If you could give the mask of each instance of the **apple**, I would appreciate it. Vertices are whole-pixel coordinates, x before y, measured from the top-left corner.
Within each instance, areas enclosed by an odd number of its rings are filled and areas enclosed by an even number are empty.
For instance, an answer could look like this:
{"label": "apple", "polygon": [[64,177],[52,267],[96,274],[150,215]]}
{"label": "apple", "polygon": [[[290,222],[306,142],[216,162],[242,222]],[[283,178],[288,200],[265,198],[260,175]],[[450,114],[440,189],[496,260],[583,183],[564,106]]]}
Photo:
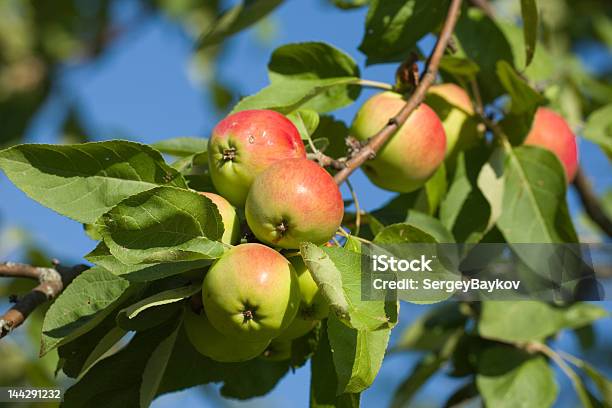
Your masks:
{"label": "apple", "polygon": [[[366,162],[362,167],[365,173],[374,184],[384,189],[404,193],[413,191],[421,187],[434,173],[444,159],[446,148],[446,138],[441,121],[430,107],[422,103],[410,116],[406,122],[400,127],[380,150],[374,158]],[[351,135],[361,141],[365,141],[381,130],[402,108],[405,104],[405,100],[399,94],[392,92],[383,92],[375,95],[366,101],[357,113],[351,128]]]}
{"label": "apple", "polygon": [[277,362],[287,360],[291,358],[291,353],[292,345],[291,341],[281,341],[274,339],[268,346],[261,355],[261,358],[265,360]]}
{"label": "apple", "polygon": [[576,139],[572,131],[562,116],[547,108],[542,107],[537,110],[531,128],[523,144],[546,148],[555,154],[559,159],[563,165],[568,183],[574,179],[578,166],[578,155]]}
{"label": "apple", "polygon": [[482,133],[479,129],[479,122],[476,118],[470,98],[463,88],[453,83],[445,83],[430,87],[425,101],[436,113],[442,122],[446,136],[446,158],[453,156],[458,152],[469,148],[475,145],[478,139],[482,137]]}
{"label": "apple", "polygon": [[332,238],[340,226],[344,211],[344,205],[340,191],[330,174],[314,162],[307,159],[286,159],[272,165],[255,179],[247,198],[245,212],[248,225],[256,237],[261,241],[274,246],[284,248],[299,248],[300,243],[306,241],[321,244]]}
{"label": "apple", "polygon": [[216,206],[221,216],[224,228],[224,232],[220,242],[228,244],[235,244],[240,238],[240,222],[236,213],[236,209],[224,198],[217,194],[209,192],[198,192],[212,201]]}
{"label": "apple", "polygon": [[297,256],[289,258],[298,276],[301,299],[297,314],[293,321],[286,330],[277,337],[276,340],[291,340],[301,337],[306,334],[316,326],[319,321],[327,317],[329,312],[329,308],[328,303],[320,291],[309,270],[308,270],[301,257]]}
{"label": "apple", "polygon": [[212,181],[217,191],[231,203],[236,206],[243,206],[254,178],[273,163],[288,158],[306,158],[305,148],[299,132],[292,122],[280,113],[269,110],[245,110],[230,115],[218,123],[214,129],[208,145],[209,168]]}
{"label": "apple", "polygon": [[277,336],[287,328],[297,313],[300,297],[298,279],[292,266],[287,259],[273,249],[262,244],[248,243],[233,247],[213,264],[204,278],[202,295],[204,308],[211,323],[216,329],[226,336],[245,341],[267,341]]}
{"label": "apple", "polygon": [[240,362],[249,360],[258,356],[268,348],[270,341],[249,342],[239,340],[233,337],[224,335],[218,331],[212,326],[204,312],[197,314],[188,306],[184,316],[184,327],[188,338],[196,350],[202,354],[214,360],[221,362]]}

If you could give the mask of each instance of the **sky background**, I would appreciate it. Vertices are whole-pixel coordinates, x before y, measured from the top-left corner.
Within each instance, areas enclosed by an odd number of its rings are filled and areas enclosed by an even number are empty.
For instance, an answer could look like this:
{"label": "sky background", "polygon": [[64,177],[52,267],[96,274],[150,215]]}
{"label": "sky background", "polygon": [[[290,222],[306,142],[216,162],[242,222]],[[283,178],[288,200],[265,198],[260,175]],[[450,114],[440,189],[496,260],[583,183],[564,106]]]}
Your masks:
{"label": "sky background", "polygon": [[[207,136],[220,117],[197,82],[190,79],[190,64],[194,41],[173,22],[162,16],[154,16],[133,27],[111,47],[106,56],[94,64],[74,65],[63,68],[61,88],[38,116],[27,136],[27,142],[54,143],[65,112],[66,101],[74,100],[87,118],[87,130],[93,140],[123,138],[148,143],[178,136]],[[231,38],[227,50],[218,61],[220,78],[244,95],[255,93],[268,83],[266,65],[273,49],[285,43],[307,41],[325,41],[349,53],[359,64],[364,78],[387,82],[393,81],[396,65],[380,65],[364,68],[365,57],[356,49],[362,37],[366,9],[342,12],[318,0],[301,1],[293,0],[282,5],[265,24],[274,35],[265,39],[257,29],[250,29]],[[59,215],[29,199],[0,173],[0,228],[20,227],[29,231],[36,242],[55,258],[76,261],[96,245],[83,234],[81,225]],[[362,400],[364,407],[388,405],[396,386],[409,373],[417,358],[418,354],[403,354],[386,358],[382,370],[373,387],[364,393]],[[265,397],[238,404],[230,401],[229,406],[269,407],[282,406],[307,406],[309,387],[309,365],[284,378],[274,391]],[[579,147],[582,163],[600,193],[612,187],[612,172],[605,156],[591,144],[579,139]],[[154,407],[159,408],[181,405],[218,406],[215,387],[208,387],[205,398],[199,389],[167,395],[155,401]],[[363,209],[373,211],[394,195],[372,185],[360,171],[351,177]],[[441,374],[429,383],[416,399],[426,406],[439,406],[461,382]],[[592,71],[612,66],[612,53],[586,43],[580,55]],[[427,309],[423,306],[403,304],[400,327],[394,331],[396,337],[404,327]],[[557,341],[558,348],[596,359],[577,349],[575,338],[568,332],[564,332]],[[374,92],[365,90],[356,104],[334,113],[349,124],[359,105]],[[567,380],[562,379],[559,407],[574,406],[576,399]],[[137,11],[129,0],[117,7],[115,18],[128,21]],[[569,192],[571,213],[577,216],[581,210],[574,193]],[[596,328],[602,333],[611,333],[612,325],[609,321],[597,323]],[[608,356],[608,362],[592,361],[597,367],[610,370],[612,357]],[[598,336],[608,349],[612,351],[612,339],[608,336]],[[429,38],[423,44],[432,45]],[[609,302],[606,309],[612,310]]]}

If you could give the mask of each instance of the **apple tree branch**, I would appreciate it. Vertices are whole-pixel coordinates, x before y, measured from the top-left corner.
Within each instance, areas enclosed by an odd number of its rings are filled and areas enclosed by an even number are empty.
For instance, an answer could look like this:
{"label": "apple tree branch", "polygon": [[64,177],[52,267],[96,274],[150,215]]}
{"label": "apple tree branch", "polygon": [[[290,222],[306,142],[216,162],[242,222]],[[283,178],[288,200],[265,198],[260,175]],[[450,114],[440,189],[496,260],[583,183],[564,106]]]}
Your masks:
{"label": "apple tree branch", "polygon": [[390,138],[406,121],[414,110],[422,103],[426,95],[428,89],[435,81],[440,61],[444,54],[452,37],[452,34],[460,13],[461,0],[452,0],[444,24],[432,53],[429,59],[424,73],[419,82],[417,87],[398,114],[389,120],[387,124],[376,134],[372,137],[351,157],[345,162],[343,168],[336,173],[334,178],[337,184],[342,184],[350,175],[354,171],[368,160],[374,157],[378,151]]}
{"label": "apple tree branch", "polygon": [[89,268],[87,265],[78,265],[71,267],[65,267],[59,264],[59,262],[54,262],[54,268],[37,267],[31,265],[16,263],[0,263],[0,277],[21,278],[36,279],[40,283],[28,293],[17,299],[15,303],[7,312],[0,316],[0,339],[7,335],[13,330],[22,324],[25,320],[36,308],[44,303],[57,297],[72,280],[81,273]]}

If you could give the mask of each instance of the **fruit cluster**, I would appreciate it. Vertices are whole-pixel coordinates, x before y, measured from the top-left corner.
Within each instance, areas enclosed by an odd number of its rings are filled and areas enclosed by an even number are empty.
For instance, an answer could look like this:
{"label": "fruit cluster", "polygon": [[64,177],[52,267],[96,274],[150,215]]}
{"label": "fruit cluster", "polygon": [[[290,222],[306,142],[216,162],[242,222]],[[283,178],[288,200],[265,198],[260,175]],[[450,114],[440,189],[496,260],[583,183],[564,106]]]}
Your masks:
{"label": "fruit cluster", "polygon": [[[243,208],[247,224],[259,243],[245,243],[234,246],[212,265],[204,277],[201,311],[188,310],[185,325],[188,337],[199,352],[216,360],[226,362],[244,361],[259,356],[275,359],[289,359],[292,340],[307,334],[328,314],[328,306],[312,276],[296,251],[282,254],[282,250],[298,249],[301,242],[326,243],[333,237],[342,222],[344,211],[342,196],[331,175],[316,163],[307,159],[305,147],[297,128],[282,114],[267,110],[247,110],[230,115],[216,126],[209,141],[209,170],[215,188],[220,194],[204,193],[218,208],[225,230],[222,241],[232,246],[240,240],[240,228],[236,208]],[[374,157],[363,165],[364,171],[373,183],[385,189],[398,192],[411,192],[423,186],[445,159],[453,161],[458,152],[476,145],[483,137],[469,97],[463,89],[452,83],[432,86],[426,99]],[[547,148],[557,155],[564,166],[568,181],[573,178],[577,167],[577,149],[574,135],[561,117],[546,108],[539,108],[525,143]],[[362,141],[376,134],[405,104],[400,94],[385,91],[370,98],[357,113],[351,129],[351,136]]]}
{"label": "fruit cluster", "polygon": [[303,240],[319,244],[330,240],[338,230],[344,214],[344,206],[341,194],[331,175],[318,165],[307,159],[305,147],[297,128],[284,115],[268,110],[248,110],[231,115],[216,125],[209,143],[209,170],[215,188],[220,194],[204,193],[218,208],[225,229],[222,242],[235,245],[240,238],[240,227],[236,207],[243,208],[248,226],[260,243],[245,243],[234,246],[210,267],[203,280],[202,311],[188,310],[185,325],[188,337],[199,352],[216,360],[226,362],[246,361],[260,355],[270,359],[284,359],[289,357],[292,340],[308,333],[328,312],[328,307],[309,271],[297,253],[282,255],[277,249],[297,249]]}

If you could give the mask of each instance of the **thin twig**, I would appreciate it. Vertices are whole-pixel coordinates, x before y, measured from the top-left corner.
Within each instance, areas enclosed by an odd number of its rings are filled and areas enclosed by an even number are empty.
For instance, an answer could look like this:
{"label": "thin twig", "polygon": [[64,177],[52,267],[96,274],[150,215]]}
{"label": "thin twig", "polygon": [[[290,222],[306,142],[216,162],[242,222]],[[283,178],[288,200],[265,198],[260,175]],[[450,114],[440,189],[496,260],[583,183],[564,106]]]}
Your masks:
{"label": "thin twig", "polygon": [[357,84],[362,86],[365,87],[381,89],[386,90],[393,90],[393,86],[390,84],[382,82],[371,80],[364,79],[360,79],[357,83]]}
{"label": "thin twig", "polygon": [[474,110],[480,117],[485,116],[484,107],[479,87],[477,82],[474,78],[470,82],[471,89],[474,97]]}
{"label": "thin twig", "polygon": [[320,151],[317,150],[316,152],[307,154],[308,159],[318,162],[320,166],[325,167],[329,167],[338,170],[342,170],[345,166],[345,161],[341,159],[335,159],[331,157],[326,155]]}
{"label": "thin twig", "polygon": [[21,277],[39,279],[39,284],[28,293],[20,298],[5,314],[0,316],[0,339],[22,324],[25,320],[37,307],[50,300],[56,298],[73,279],[89,267],[85,265],[77,265],[73,267],[63,267],[57,263],[54,268],[48,268],[36,267],[29,265],[4,263],[0,267],[0,276]]}
{"label": "thin twig", "polygon": [[411,114],[420,104],[424,99],[428,89],[434,82],[437,74],[440,61],[446,49],[459,16],[461,3],[461,0],[452,0],[444,25],[432,54],[429,60],[424,74],[414,92],[397,115],[390,119],[386,126],[371,138],[363,148],[346,162],[346,166],[335,175],[336,184],[342,184],[349,176],[354,171],[369,159],[375,156],[377,151],[382,147],[401,125],[403,125]]}
{"label": "thin twig", "polygon": [[588,178],[580,167],[578,167],[573,183],[586,213],[601,229],[607,236],[612,238],[612,221],[608,216],[602,206],[592,188]]}
{"label": "thin twig", "polygon": [[358,236],[360,231],[361,219],[361,212],[358,198],[356,194],[356,192],[349,180],[350,179],[346,179],[346,182],[353,200],[353,202],[355,206],[356,217],[355,222],[355,230],[353,235]]}
{"label": "thin twig", "polygon": [[532,342],[527,344],[526,349],[530,352],[539,352],[545,355],[555,362],[559,367],[567,376],[571,380],[574,385],[575,390],[580,388],[581,380],[579,376],[576,373],[565,361],[557,352],[545,344]]}

